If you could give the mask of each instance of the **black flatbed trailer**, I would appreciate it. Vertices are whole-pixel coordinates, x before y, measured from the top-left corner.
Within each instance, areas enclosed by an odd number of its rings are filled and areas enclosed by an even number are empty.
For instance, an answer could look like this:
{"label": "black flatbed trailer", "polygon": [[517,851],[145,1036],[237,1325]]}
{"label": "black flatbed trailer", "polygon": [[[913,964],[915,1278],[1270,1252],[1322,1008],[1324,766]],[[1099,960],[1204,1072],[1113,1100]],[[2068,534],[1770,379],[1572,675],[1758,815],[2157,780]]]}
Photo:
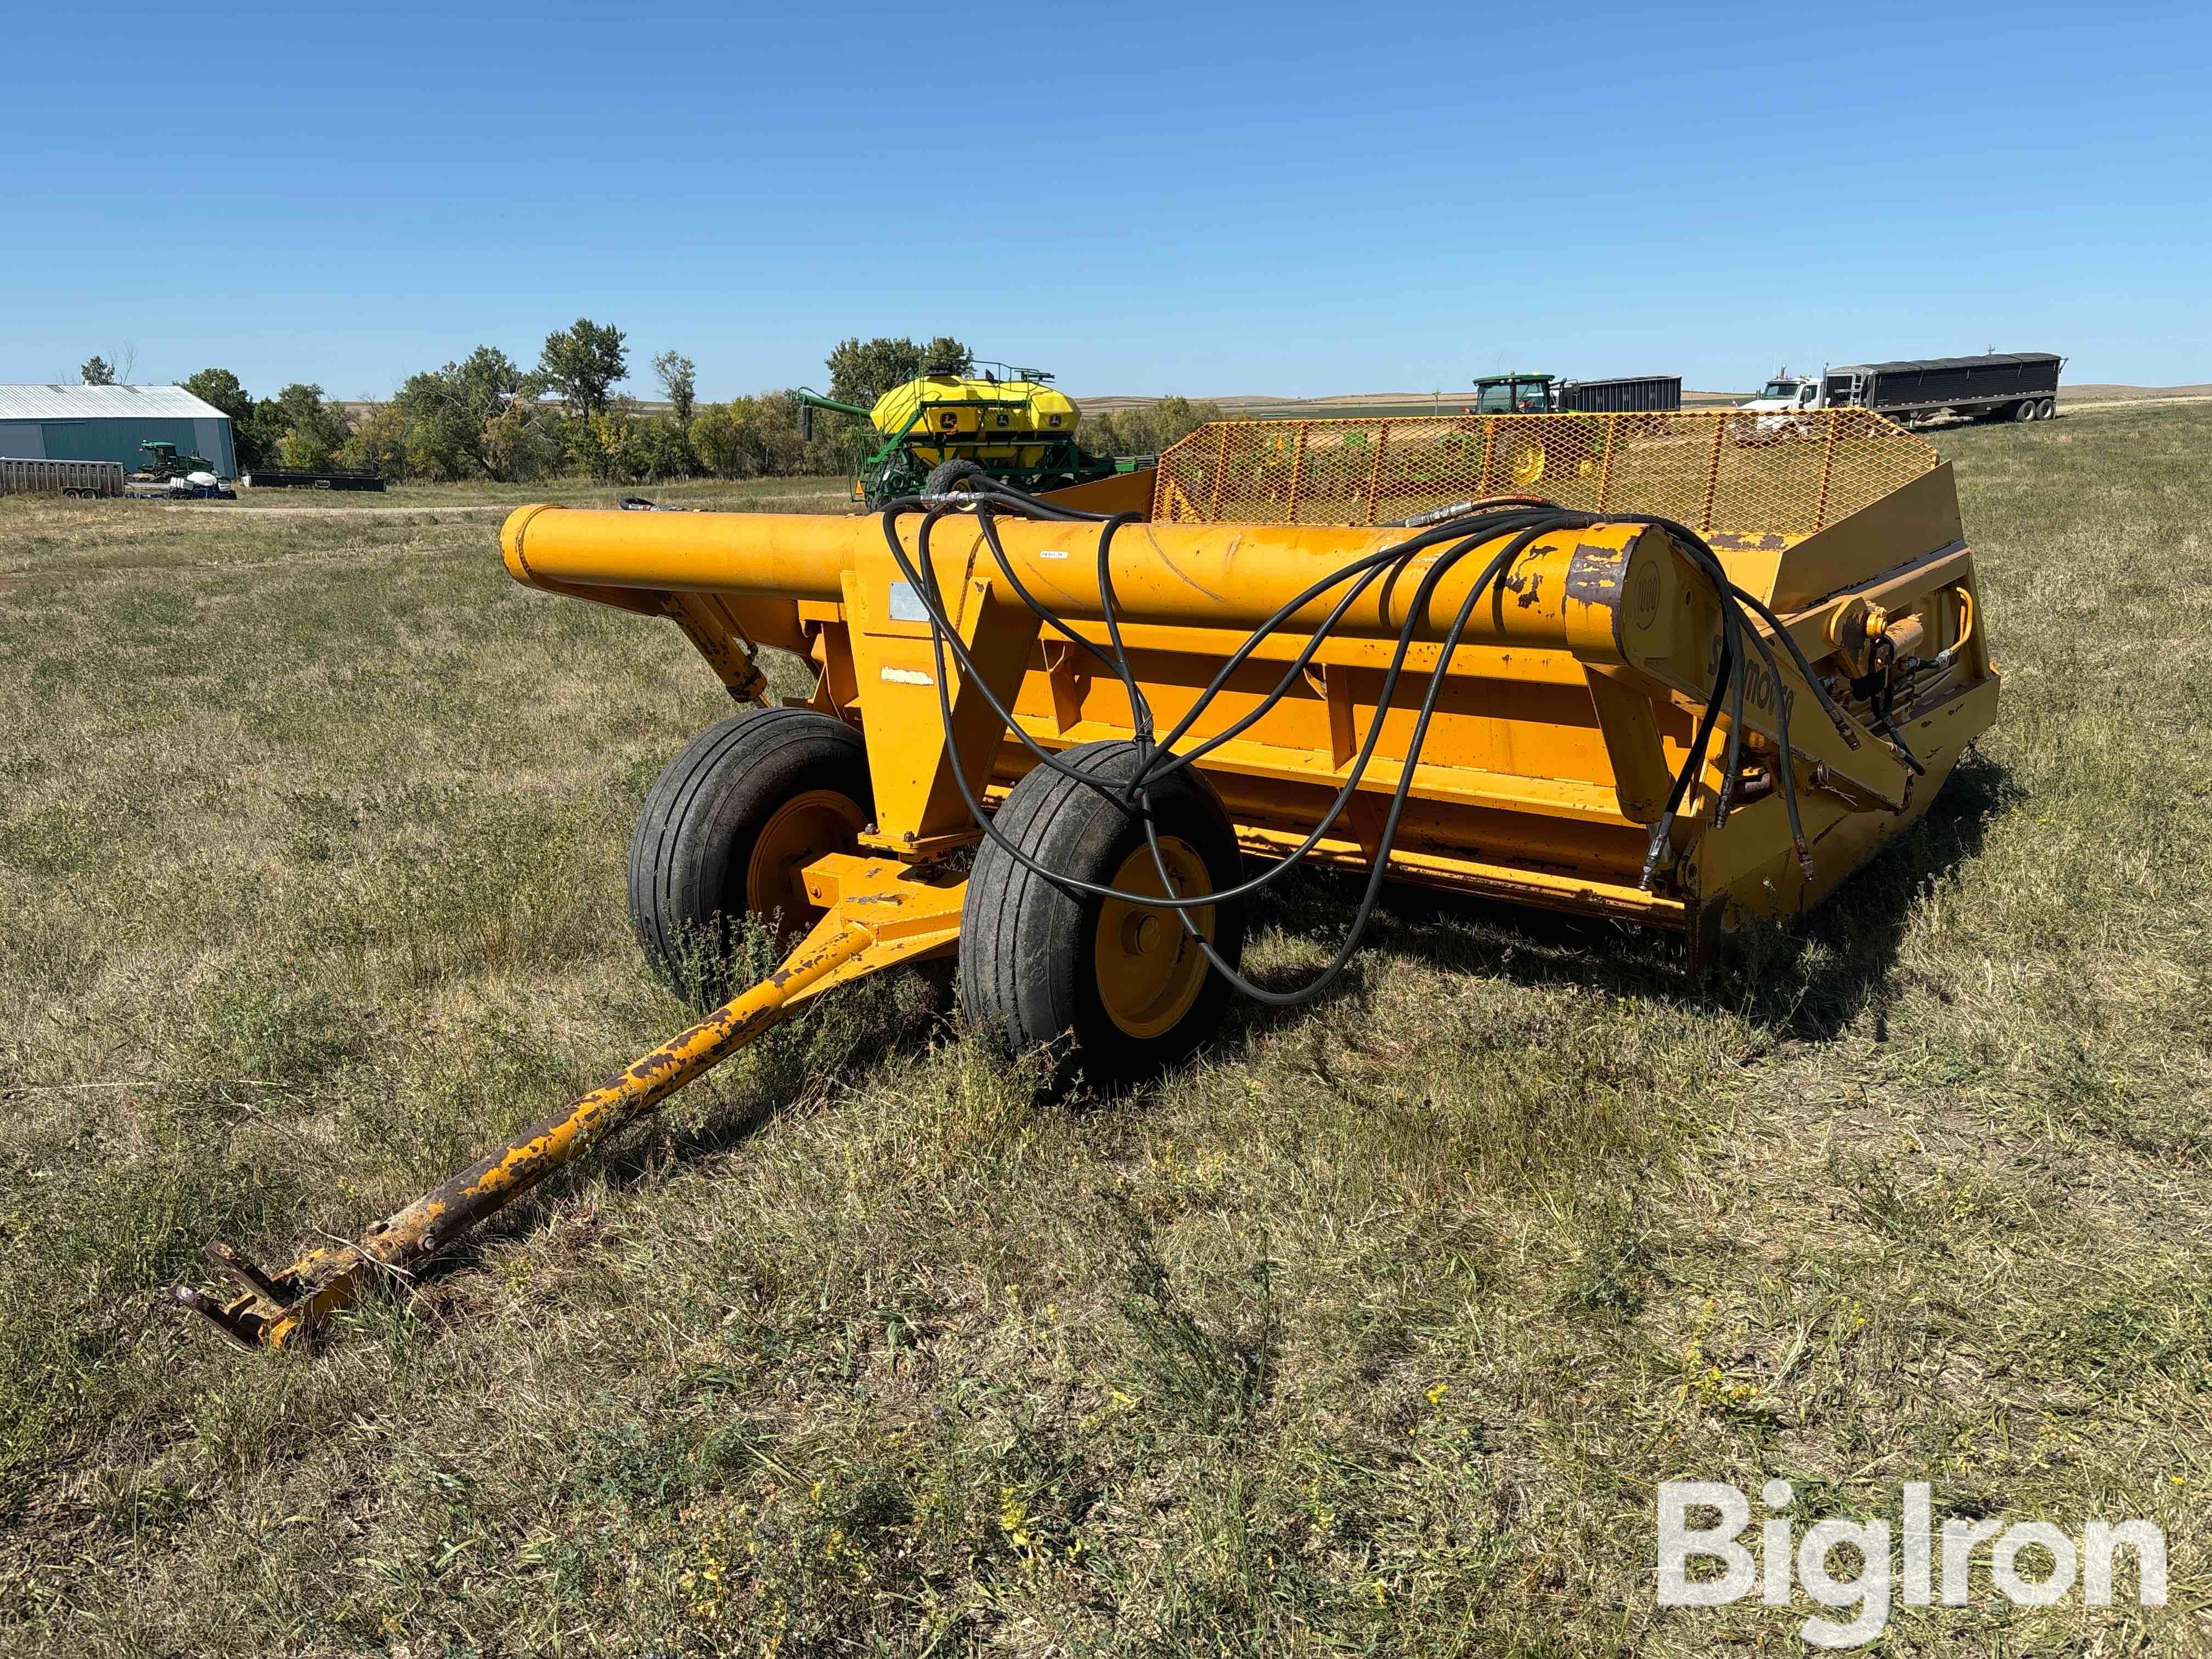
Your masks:
{"label": "black flatbed trailer", "polygon": [[372,472],[270,468],[258,468],[245,476],[242,482],[251,489],[307,489],[383,492],[387,485],[381,473]]}

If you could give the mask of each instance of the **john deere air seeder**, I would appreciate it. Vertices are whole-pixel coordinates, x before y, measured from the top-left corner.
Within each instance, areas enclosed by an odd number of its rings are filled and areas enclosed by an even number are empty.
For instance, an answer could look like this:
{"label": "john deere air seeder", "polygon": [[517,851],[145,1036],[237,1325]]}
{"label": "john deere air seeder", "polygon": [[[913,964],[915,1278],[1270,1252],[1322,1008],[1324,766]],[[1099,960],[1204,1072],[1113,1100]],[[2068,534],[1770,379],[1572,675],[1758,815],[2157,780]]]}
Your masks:
{"label": "john deere air seeder", "polygon": [[811,441],[813,411],[822,410],[861,417],[871,428],[855,455],[853,496],[874,508],[902,496],[922,493],[939,468],[981,475],[1028,492],[1050,491],[1110,477],[1116,471],[1113,459],[1089,454],[1076,441],[1081,410],[1042,370],[981,362],[964,371],[937,366],[882,394],[868,410],[801,388],[791,394],[800,403],[802,433]]}
{"label": "john deere air seeder", "polygon": [[[267,1275],[222,1245],[210,1253],[241,1289],[228,1304],[180,1287],[175,1296],[247,1344],[284,1346],[381,1277],[407,1278],[473,1225],[818,995],[889,966],[956,954],[964,1015],[1008,1052],[1056,1042],[1096,1080],[1132,1079],[1190,1054],[1237,992],[1291,1004],[1319,994],[1351,955],[1384,880],[1674,930],[1694,965],[1739,919],[1803,910],[1911,825],[1996,708],[1997,692],[1950,471],[1917,438],[1863,410],[1820,410],[1788,442],[1746,442],[1730,411],[1215,423],[1165,452],[1157,470],[1040,497],[969,477],[964,491],[890,500],[877,515],[652,514],[526,507],[503,527],[507,568],[523,584],[675,622],[738,700],[766,703],[756,653],[773,646],[812,665],[811,696],[720,721],[675,757],[647,796],[629,859],[629,908],[648,961],[694,991],[726,970],[733,923],[757,916],[789,943],[783,965],[620,1074],[359,1237]],[[1238,974],[1248,897],[1303,860],[1358,872],[1364,890],[1331,965],[1298,988],[1253,986]]]}

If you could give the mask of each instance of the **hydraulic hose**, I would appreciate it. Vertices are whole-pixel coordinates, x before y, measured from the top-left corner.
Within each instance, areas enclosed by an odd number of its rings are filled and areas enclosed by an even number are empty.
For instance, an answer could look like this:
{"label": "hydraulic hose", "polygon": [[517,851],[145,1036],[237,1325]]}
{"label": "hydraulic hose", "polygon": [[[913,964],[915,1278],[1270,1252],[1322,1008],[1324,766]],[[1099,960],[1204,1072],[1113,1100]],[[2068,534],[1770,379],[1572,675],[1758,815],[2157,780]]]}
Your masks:
{"label": "hydraulic hose", "polygon": [[[1452,657],[1476,609],[1526,549],[1546,533],[1588,528],[1601,520],[1530,496],[1464,503],[1406,539],[1332,570],[1261,621],[1228,656],[1164,738],[1159,738],[1123,639],[1113,587],[1111,552],[1116,532],[1139,515],[1093,514],[1048,502],[978,472],[972,489],[901,498],[884,504],[880,520],[889,551],[930,619],[939,702],[952,775],[970,814],[986,837],[1023,867],[1071,894],[1172,910],[1213,968],[1248,996],[1274,1006],[1296,1006],[1319,997],[1350,963],[1372,920],[1419,761]],[[1354,604],[1376,582],[1404,576],[1417,556],[1439,547],[1409,603],[1363,740],[1328,809],[1298,845],[1246,881],[1205,895],[1178,895],[1151,811],[1150,788],[1246,731],[1281,702]],[[1468,589],[1437,649],[1364,889],[1341,946],[1314,978],[1289,992],[1259,987],[1221,957],[1197,926],[1194,912],[1263,890],[1305,860],[1351,803],[1376,750],[1406,663],[1439,582],[1478,545],[1510,537]],[[985,544],[1015,596],[1048,627],[1085,652],[1121,685],[1128,697],[1138,765],[1127,781],[1106,780],[1070,766],[1026,732],[976,668],[948,617],[929,548],[936,523],[953,513],[974,513]],[[1091,789],[1140,822],[1162,885],[1161,894],[1134,893],[1073,878],[1044,866],[999,830],[969,779],[955,744],[948,658],[1038,763]],[[1689,747],[1651,835],[1639,884],[1652,887],[1688,793],[1703,771],[1721,713],[1730,717],[1713,818],[1719,824],[1732,809],[1741,778],[1745,668],[1755,655],[1778,689],[1778,779],[1796,851],[1808,880],[1814,868],[1800,818],[1789,734],[1791,699],[1772,646],[1752,620],[1765,620],[1839,731],[1856,745],[1856,729],[1817,679],[1796,641],[1765,603],[1735,585],[1708,543],[1685,525],[1662,517],[1608,515],[1606,520],[1662,529],[1714,591],[1721,618],[1713,678]],[[1096,564],[1105,644],[1086,637],[1036,599],[1022,580],[996,532],[999,514],[1100,526]],[[1277,681],[1243,716],[1184,753],[1175,750],[1234,675],[1292,617],[1339,587],[1345,588]],[[901,515],[921,513],[913,558],[899,538]]]}

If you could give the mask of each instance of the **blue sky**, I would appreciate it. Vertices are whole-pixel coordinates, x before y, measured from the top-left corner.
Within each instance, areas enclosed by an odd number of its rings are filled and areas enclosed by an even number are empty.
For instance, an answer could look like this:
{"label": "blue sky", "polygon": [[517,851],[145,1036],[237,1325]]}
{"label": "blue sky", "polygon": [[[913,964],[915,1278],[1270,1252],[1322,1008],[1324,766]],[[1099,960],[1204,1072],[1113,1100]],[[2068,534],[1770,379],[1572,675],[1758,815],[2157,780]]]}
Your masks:
{"label": "blue sky", "polygon": [[1584,374],[1681,372],[1692,387],[1735,389],[1790,365],[2004,349],[2064,351],[2075,380],[2212,381],[2212,9],[2201,5],[1620,6],[1608,4],[917,7],[221,9],[202,24],[114,18],[117,38],[89,51],[80,16],[9,3],[1,12],[0,381],[70,377],[85,356],[133,344],[142,381],[223,365],[263,396],[292,379],[363,397],[486,342],[528,362],[548,331],[583,313],[626,329],[636,371],[665,346],[693,356],[706,397],[821,380],[824,351],[845,334],[953,332],[986,356],[1049,367],[1075,392],[1290,393],[1453,387],[1500,366]]}

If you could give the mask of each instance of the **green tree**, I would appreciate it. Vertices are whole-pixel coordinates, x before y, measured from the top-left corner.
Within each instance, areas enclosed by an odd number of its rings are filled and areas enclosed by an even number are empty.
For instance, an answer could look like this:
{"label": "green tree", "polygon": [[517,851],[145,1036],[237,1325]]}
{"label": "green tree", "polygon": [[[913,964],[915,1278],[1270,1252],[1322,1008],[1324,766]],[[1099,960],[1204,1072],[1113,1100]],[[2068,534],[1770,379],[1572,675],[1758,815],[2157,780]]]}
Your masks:
{"label": "green tree", "polygon": [[315,471],[327,468],[348,434],[343,413],[326,398],[320,386],[295,382],[283,388],[275,398],[256,401],[247,423],[250,447],[258,459]]}
{"label": "green tree", "polygon": [[1157,453],[1168,447],[1202,425],[1224,417],[1218,404],[1170,396],[1151,404],[1124,410],[1114,414],[1085,415],[1077,436],[1080,447],[1095,454],[1122,456]]}
{"label": "green tree", "polygon": [[685,428],[671,419],[653,417],[639,423],[636,442],[636,457],[641,477],[647,481],[660,482],[692,477],[700,469]]}
{"label": "green tree", "polygon": [[463,360],[409,377],[392,400],[404,423],[406,465],[412,475],[447,481],[477,477],[498,477],[484,441],[487,426],[522,392],[526,378],[520,369],[497,348],[481,345]]}
{"label": "green tree", "polygon": [[212,367],[198,372],[179,383],[183,388],[219,410],[231,420],[237,465],[242,471],[249,471],[270,459],[258,447],[256,432],[252,423],[254,401],[233,372]]}
{"label": "green tree", "polygon": [[282,467],[319,472],[330,469],[336,452],[315,434],[296,431],[287,431],[278,443],[277,458]]}
{"label": "green tree", "polygon": [[864,342],[855,337],[841,342],[830,353],[825,364],[830,376],[828,396],[837,400],[866,407],[890,389],[921,374],[927,368],[942,368],[963,375],[973,369],[974,354],[966,345],[950,337],[935,337],[925,346],[902,337],[877,337]]}
{"label": "green tree", "polygon": [[405,417],[396,404],[386,402],[374,404],[354,420],[349,434],[335,456],[337,465],[351,471],[376,471],[388,479],[399,480],[408,476]]}
{"label": "green tree", "polygon": [[951,337],[941,336],[933,337],[922,350],[921,365],[924,369],[939,369],[963,375],[969,374],[975,367],[975,355],[969,348]]}
{"label": "green tree", "polygon": [[116,377],[113,367],[102,356],[95,355],[81,366],[80,374],[82,383],[88,386],[110,386],[115,384]]}
{"label": "green tree", "polygon": [[671,349],[653,358],[653,368],[671,404],[672,417],[679,428],[689,428],[695,412],[696,368],[690,360]]}
{"label": "green tree", "polygon": [[734,477],[846,473],[851,470],[856,441],[864,423],[848,417],[817,414],[815,441],[810,445],[800,439],[798,404],[785,392],[777,391],[702,406],[689,431],[690,447],[699,467],[718,477]]}
{"label": "green tree", "polygon": [[505,482],[523,482],[554,477],[564,471],[568,462],[568,421],[546,404],[526,395],[511,398],[502,410],[486,422],[481,432],[479,447],[484,465],[492,477]]}
{"label": "green tree", "polygon": [[770,474],[849,475],[864,441],[873,448],[872,431],[862,419],[831,415],[817,416],[814,440],[810,443],[801,441],[798,404],[784,391],[761,393],[757,417],[763,452],[771,458],[762,471]]}
{"label": "green tree", "polygon": [[235,426],[252,417],[253,401],[234,373],[226,369],[212,368],[203,369],[179,383],[181,387],[229,417]]}
{"label": "green tree", "polygon": [[690,476],[697,468],[691,445],[683,429],[669,420],[641,415],[632,408],[616,408],[582,424],[586,429],[576,447],[586,470],[597,480],[621,483],[661,482]]}
{"label": "green tree", "polygon": [[745,434],[732,403],[708,404],[699,408],[690,422],[688,434],[694,453],[705,471],[714,476],[727,478],[745,476],[746,454]]}
{"label": "green tree", "polygon": [[635,483],[643,475],[636,421],[624,410],[600,413],[580,422],[575,452],[587,473],[600,483]]}
{"label": "green tree", "polygon": [[602,414],[607,410],[609,388],[628,374],[628,361],[623,331],[580,317],[572,326],[546,337],[538,368],[547,384],[561,392],[574,413],[587,420]]}

